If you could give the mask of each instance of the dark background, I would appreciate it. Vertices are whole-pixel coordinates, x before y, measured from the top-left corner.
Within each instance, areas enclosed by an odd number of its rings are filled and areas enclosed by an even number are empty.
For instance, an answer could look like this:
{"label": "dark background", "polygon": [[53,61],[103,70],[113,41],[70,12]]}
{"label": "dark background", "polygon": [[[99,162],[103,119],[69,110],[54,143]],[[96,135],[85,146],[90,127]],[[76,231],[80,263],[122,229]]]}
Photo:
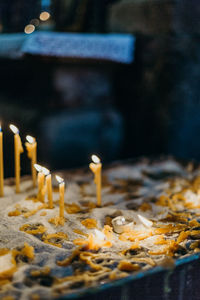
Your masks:
{"label": "dark background", "polygon": [[[136,39],[133,63],[127,65],[123,64],[107,63],[100,61],[95,62],[62,60],[46,57],[26,55],[18,59],[11,59],[5,56],[0,58],[0,116],[4,133],[5,171],[6,176],[13,176],[13,135],[8,128],[11,122],[19,127],[24,142],[26,134],[36,136],[38,143],[38,161],[51,169],[63,169],[82,166],[88,164],[92,153],[98,154],[103,162],[145,155],[158,156],[162,154],[169,154],[188,159],[200,159],[200,2],[196,0],[123,0],[119,1],[103,0],[28,0],[0,0],[0,35],[23,31],[31,19],[38,18],[41,11],[50,11],[51,18],[37,27],[37,31],[45,29],[51,31],[107,33],[111,32],[132,33]],[[29,172],[28,158],[23,154],[22,163],[22,173]]]}

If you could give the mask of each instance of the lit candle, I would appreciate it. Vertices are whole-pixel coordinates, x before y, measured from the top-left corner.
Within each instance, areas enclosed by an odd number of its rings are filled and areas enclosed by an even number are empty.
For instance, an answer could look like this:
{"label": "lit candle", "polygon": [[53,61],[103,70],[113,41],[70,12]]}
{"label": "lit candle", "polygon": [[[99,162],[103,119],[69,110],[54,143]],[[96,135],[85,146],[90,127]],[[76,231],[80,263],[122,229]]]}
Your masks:
{"label": "lit candle", "polygon": [[89,166],[92,171],[93,172],[95,177],[94,176],[94,181],[96,185],[97,204],[97,206],[101,206],[101,175],[102,165],[99,158],[95,155],[92,155],[92,161],[93,161]]}
{"label": "lit candle", "polygon": [[92,250],[96,251],[103,247],[111,247],[112,245],[111,241],[107,240],[107,239],[103,232],[100,231],[96,229],[95,228],[94,233],[89,234],[88,241],[88,243],[86,247],[87,248],[90,250]]}
{"label": "lit candle", "polygon": [[27,142],[25,144],[27,150],[28,156],[31,160],[31,167],[32,173],[33,185],[35,188],[36,184],[36,176],[37,178],[36,170],[34,166],[35,163],[36,165],[37,159],[37,144],[36,139],[29,135],[26,136]]}
{"label": "lit candle", "polygon": [[64,199],[65,185],[64,178],[63,180],[60,176],[56,175],[56,178],[59,183],[59,209],[60,207],[59,216],[59,223],[62,225],[64,225]]}
{"label": "lit candle", "polygon": [[48,202],[48,206],[51,210],[53,207],[53,201],[52,186],[52,180],[51,175],[49,170],[43,167],[43,173],[45,174],[46,178],[46,184],[47,192]]}
{"label": "lit candle", "polygon": [[3,154],[3,133],[1,128],[1,124],[0,127],[0,196],[2,197],[4,194],[4,169]]}
{"label": "lit candle", "polygon": [[13,125],[10,125],[10,128],[14,134],[14,141],[15,159],[15,171],[16,189],[16,193],[19,193],[20,191],[20,170],[21,172],[20,163],[20,156],[22,152],[23,154],[23,149],[21,139],[19,135],[19,131],[17,127]]}
{"label": "lit candle", "polygon": [[38,193],[37,198],[39,201],[44,202],[45,194],[45,188],[44,184],[45,178],[45,174],[43,172],[43,167],[37,164],[34,164],[35,169],[38,171]]}

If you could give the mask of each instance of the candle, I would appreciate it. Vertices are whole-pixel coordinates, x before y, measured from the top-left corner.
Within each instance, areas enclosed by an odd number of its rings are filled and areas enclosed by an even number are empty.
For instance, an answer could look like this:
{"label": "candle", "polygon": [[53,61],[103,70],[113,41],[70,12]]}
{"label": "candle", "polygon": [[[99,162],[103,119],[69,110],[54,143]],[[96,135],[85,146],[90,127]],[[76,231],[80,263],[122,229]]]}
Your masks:
{"label": "candle", "polygon": [[100,248],[105,247],[111,247],[112,245],[111,241],[109,241],[106,237],[104,233],[96,229],[95,228],[94,233],[89,234],[88,241],[86,248],[88,248],[90,250],[98,251]]}
{"label": "candle", "polygon": [[59,209],[60,207],[59,216],[59,222],[62,226],[64,223],[64,199],[65,185],[64,178],[63,180],[60,176],[56,175],[56,178],[59,183]]}
{"label": "candle", "polygon": [[92,161],[93,161],[89,166],[92,171],[94,174],[94,181],[96,185],[97,204],[97,206],[101,206],[101,173],[102,165],[99,158],[95,155],[92,155]]}
{"label": "candle", "polygon": [[33,185],[35,188],[36,184],[36,176],[37,178],[36,170],[34,166],[35,163],[36,165],[37,159],[37,144],[36,139],[29,135],[26,136],[27,142],[25,144],[27,150],[28,156],[31,160],[31,167],[32,173]]}
{"label": "candle", "polygon": [[35,169],[38,171],[38,192],[37,199],[42,202],[44,202],[46,188],[45,190],[44,182],[45,180],[45,175],[43,171],[43,167],[37,164],[34,164]]}
{"label": "candle", "polygon": [[53,207],[53,201],[52,186],[52,180],[50,172],[48,169],[43,167],[43,173],[45,174],[46,178],[46,186],[47,190],[48,202],[48,206],[51,210]]}
{"label": "candle", "polygon": [[3,154],[3,133],[1,128],[1,124],[0,127],[0,196],[2,197],[4,194],[4,169]]}
{"label": "candle", "polygon": [[14,139],[15,161],[15,171],[16,189],[16,193],[19,193],[20,191],[20,170],[21,172],[20,163],[20,156],[23,151],[23,149],[20,136],[19,135],[19,131],[17,127],[13,125],[10,125],[10,128],[14,134]]}
{"label": "candle", "polygon": [[153,222],[142,216],[138,214],[139,215],[137,215],[139,219],[144,226],[148,228],[152,227],[153,223]]}

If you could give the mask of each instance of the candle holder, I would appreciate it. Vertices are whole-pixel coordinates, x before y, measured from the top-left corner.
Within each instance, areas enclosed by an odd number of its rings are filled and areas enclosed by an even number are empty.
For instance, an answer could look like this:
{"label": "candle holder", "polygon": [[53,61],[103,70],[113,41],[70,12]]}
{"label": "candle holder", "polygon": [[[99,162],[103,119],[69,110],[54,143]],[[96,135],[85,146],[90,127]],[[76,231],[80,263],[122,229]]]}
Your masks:
{"label": "candle holder", "polygon": [[123,216],[119,216],[115,218],[112,221],[113,228],[116,233],[120,234],[128,230],[132,230],[134,225],[134,222],[132,221],[133,220],[127,219]]}

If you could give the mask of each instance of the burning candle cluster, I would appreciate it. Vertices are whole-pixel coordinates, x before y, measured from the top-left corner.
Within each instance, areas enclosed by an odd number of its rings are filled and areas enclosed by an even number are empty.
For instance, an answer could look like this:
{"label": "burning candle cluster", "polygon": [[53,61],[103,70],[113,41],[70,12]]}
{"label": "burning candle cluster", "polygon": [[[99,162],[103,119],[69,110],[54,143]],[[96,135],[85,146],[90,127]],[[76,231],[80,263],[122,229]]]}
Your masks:
{"label": "burning candle cluster", "polygon": [[[52,182],[52,176],[49,170],[37,163],[37,142],[35,138],[27,134],[25,145],[28,157],[31,162],[31,169],[33,185],[33,189],[37,187],[37,201],[43,203],[35,209],[24,214],[24,217],[28,217],[35,213],[39,210],[44,208],[49,209],[54,209],[54,204]],[[112,247],[112,230],[119,235],[129,235],[134,229],[134,220],[128,219],[122,215],[114,218],[112,221],[112,228],[108,226],[101,231],[97,229],[90,233],[87,239],[81,239],[76,241],[77,245],[82,245],[86,249],[96,251],[103,247]],[[21,155],[24,150],[18,128],[14,125],[10,125],[10,129],[14,134],[14,147],[15,169],[15,173],[16,193],[20,193],[20,174],[21,168],[20,164],[21,160]],[[102,164],[100,160],[95,154],[91,156],[92,161],[89,166],[90,169],[94,175],[94,182],[96,186],[96,207],[102,207],[102,201],[101,197],[102,187]],[[59,214],[48,221],[56,225],[64,226],[65,222],[65,183],[63,178],[57,175],[54,175],[59,185]],[[3,196],[4,194],[3,190],[4,186],[3,165],[3,134],[0,130],[0,195]],[[139,221],[148,232],[154,223],[144,217],[138,214],[137,217]],[[84,224],[88,225],[89,219],[84,220]],[[9,215],[18,214],[18,212],[14,211]],[[45,198],[47,195],[47,204]]]}
{"label": "burning candle cluster", "polygon": [[[54,209],[53,200],[52,181],[52,177],[50,171],[46,168],[38,164],[37,163],[37,142],[35,138],[27,134],[25,146],[27,151],[27,155],[31,162],[31,169],[33,185],[34,189],[38,185],[37,200],[45,204],[45,196],[47,193],[48,203],[48,209]],[[21,162],[21,155],[24,151],[20,135],[19,134],[19,129],[15,125],[11,124],[10,128],[14,135],[14,153],[15,175],[15,187],[16,193],[20,193]],[[97,206],[101,207],[101,175],[102,165],[99,158],[95,155],[92,155],[92,163],[90,163],[90,168],[94,174],[94,181],[96,185]],[[59,184],[59,212],[58,223],[63,226],[64,223],[64,206],[65,184],[64,179],[57,175],[56,174],[56,178]],[[3,149],[3,133],[0,125],[0,197],[4,197],[4,172]]]}

